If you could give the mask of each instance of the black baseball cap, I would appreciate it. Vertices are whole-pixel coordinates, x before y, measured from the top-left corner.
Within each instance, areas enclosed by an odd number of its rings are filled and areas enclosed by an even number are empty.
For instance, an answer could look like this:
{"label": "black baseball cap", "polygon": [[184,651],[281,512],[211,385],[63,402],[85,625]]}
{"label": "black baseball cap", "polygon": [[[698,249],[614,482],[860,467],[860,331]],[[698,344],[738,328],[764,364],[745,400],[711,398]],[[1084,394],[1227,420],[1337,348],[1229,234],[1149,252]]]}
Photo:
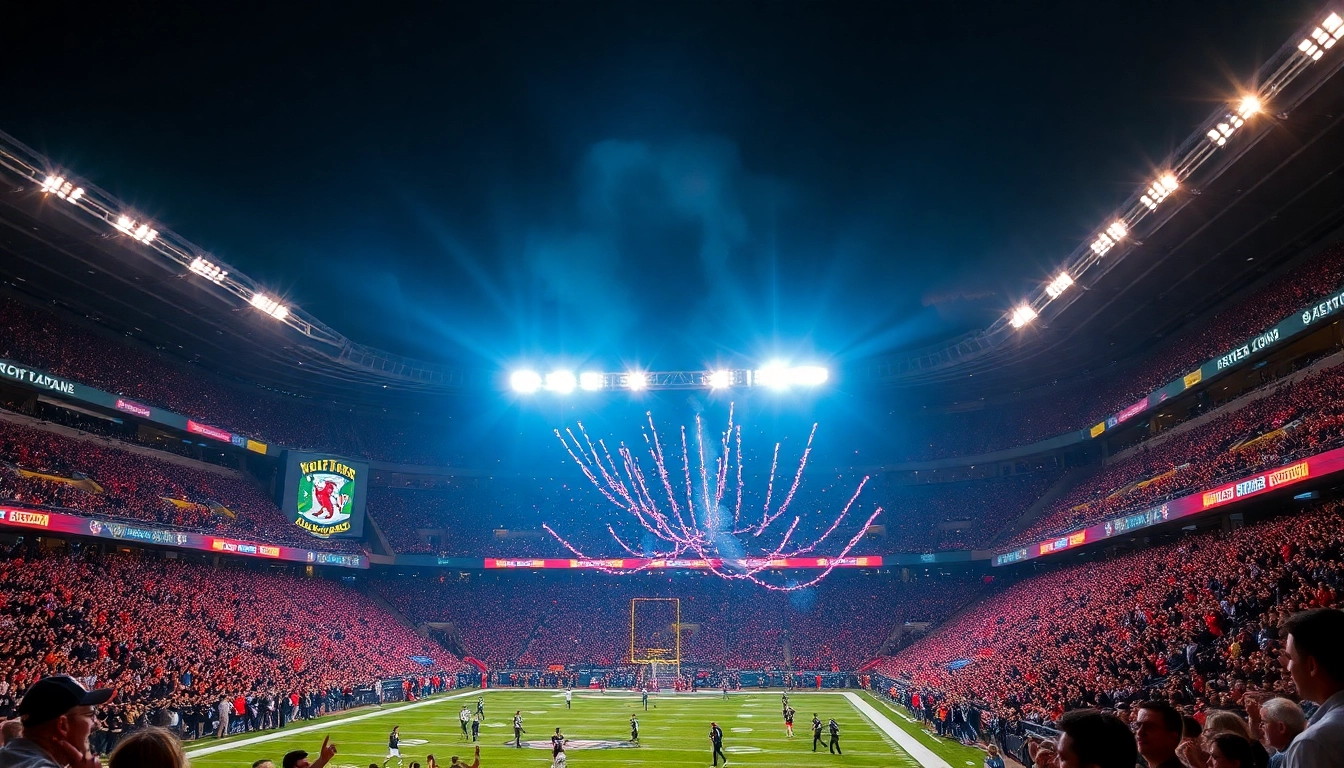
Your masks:
{"label": "black baseball cap", "polygon": [[302,750],[295,750],[285,754],[282,760],[282,768],[294,768],[299,762],[307,757],[308,753]]}
{"label": "black baseball cap", "polygon": [[73,678],[65,675],[44,678],[33,684],[25,694],[18,707],[21,722],[26,727],[36,726],[56,719],[78,706],[93,706],[105,703],[115,695],[115,689],[106,688],[89,691]]}

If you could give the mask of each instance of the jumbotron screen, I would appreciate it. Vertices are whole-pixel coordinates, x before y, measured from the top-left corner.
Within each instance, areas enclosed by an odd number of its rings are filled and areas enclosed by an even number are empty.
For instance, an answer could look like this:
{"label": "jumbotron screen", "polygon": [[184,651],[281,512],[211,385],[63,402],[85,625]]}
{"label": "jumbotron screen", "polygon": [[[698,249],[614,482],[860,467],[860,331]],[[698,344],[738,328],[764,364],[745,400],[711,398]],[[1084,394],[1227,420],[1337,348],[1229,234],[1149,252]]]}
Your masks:
{"label": "jumbotron screen", "polygon": [[329,454],[288,451],[280,505],[293,524],[317,538],[357,538],[362,536],[365,509],[366,487],[369,477],[369,466],[366,462],[356,461]]}

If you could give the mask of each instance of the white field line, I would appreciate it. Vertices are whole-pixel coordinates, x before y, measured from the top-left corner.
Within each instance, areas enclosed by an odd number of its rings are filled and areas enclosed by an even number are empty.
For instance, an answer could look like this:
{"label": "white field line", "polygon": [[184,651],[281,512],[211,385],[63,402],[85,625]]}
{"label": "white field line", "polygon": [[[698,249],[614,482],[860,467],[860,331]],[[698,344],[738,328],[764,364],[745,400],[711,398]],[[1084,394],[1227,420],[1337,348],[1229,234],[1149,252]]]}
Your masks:
{"label": "white field line", "polygon": [[329,729],[345,724],[402,712],[483,693],[477,690],[470,690],[438,698],[429,699],[390,709],[378,709],[344,718],[293,728],[282,729],[236,741],[218,744],[186,752],[187,758],[195,758],[233,749],[267,742],[294,735]]}
{"label": "white field line", "polygon": [[867,717],[871,722],[892,739],[924,768],[952,768],[949,764],[894,723],[882,713],[854,693],[844,692],[844,696],[854,708]]}
{"label": "white field line", "polygon": [[[191,759],[237,748],[250,746],[309,732],[328,730],[346,724],[384,716],[458,699],[497,692],[520,692],[528,689],[496,688],[492,689],[471,689],[458,693],[408,704],[393,708],[376,709],[356,715],[304,726],[274,731],[247,738],[188,751],[185,755]],[[878,710],[852,692],[828,691],[798,692],[807,695],[843,695],[854,708],[870,720],[876,727],[893,740],[924,768],[952,768],[949,764],[900,728]],[[750,691],[741,691],[731,695],[761,695]]]}

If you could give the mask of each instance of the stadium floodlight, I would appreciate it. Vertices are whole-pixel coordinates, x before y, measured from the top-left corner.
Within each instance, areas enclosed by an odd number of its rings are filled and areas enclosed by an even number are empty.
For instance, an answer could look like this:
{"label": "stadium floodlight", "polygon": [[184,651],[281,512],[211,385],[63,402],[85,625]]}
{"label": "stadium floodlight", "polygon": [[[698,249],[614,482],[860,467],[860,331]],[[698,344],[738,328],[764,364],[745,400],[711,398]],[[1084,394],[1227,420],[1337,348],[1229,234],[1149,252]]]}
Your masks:
{"label": "stadium floodlight", "polygon": [[765,366],[752,372],[752,383],[756,386],[763,386],[779,390],[795,386],[807,387],[818,386],[826,382],[829,376],[828,370],[820,366],[796,366],[790,367],[779,361],[772,361]]}
{"label": "stadium floodlight", "polygon": [[827,368],[820,366],[796,366],[790,370],[790,378],[792,383],[802,386],[819,386],[829,380],[829,372]]}
{"label": "stadium floodlight", "polygon": [[561,394],[569,394],[576,388],[576,378],[573,372],[565,370],[556,370],[547,374],[545,380],[545,386],[547,390]]}
{"label": "stadium floodlight", "polygon": [[513,390],[520,393],[529,394],[536,392],[542,386],[542,377],[537,372],[529,370],[520,370],[512,373],[510,377],[510,385]]}
{"label": "stadium floodlight", "polygon": [[1166,173],[1150,186],[1140,200],[1150,211],[1156,209],[1158,205],[1179,187],[1179,183],[1173,173]]}
{"label": "stadium floodlight", "polygon": [[1075,283],[1067,271],[1062,272],[1046,286],[1046,292],[1051,299],[1057,298],[1068,288]]}
{"label": "stadium floodlight", "polygon": [[192,262],[189,267],[190,271],[207,279],[216,284],[220,284],[224,277],[228,275],[228,271],[201,257],[197,256]]}
{"label": "stadium floodlight", "polygon": [[775,389],[786,389],[791,383],[790,369],[784,363],[777,361],[772,361],[765,366],[755,371],[753,375],[753,383],[757,386],[763,386]]}
{"label": "stadium floodlight", "polygon": [[269,297],[262,293],[254,293],[250,301],[251,305],[277,320],[283,320],[289,315],[289,309],[284,305]]}
{"label": "stadium floodlight", "polygon": [[115,225],[116,229],[138,241],[147,244],[153,241],[157,237],[158,232],[145,223],[137,223],[135,219],[125,215],[120,215]]}
{"label": "stadium floodlight", "polygon": [[602,389],[604,384],[604,374],[597,372],[588,371],[580,374],[579,379],[579,387],[586,391],[594,391]]}
{"label": "stadium floodlight", "polygon": [[1038,316],[1037,312],[1029,304],[1023,304],[1015,309],[1011,315],[1010,322],[1013,328],[1020,329]]}
{"label": "stadium floodlight", "polygon": [[54,194],[60,199],[73,203],[79,200],[84,194],[84,189],[80,187],[75,187],[73,183],[58,175],[48,175],[41,186],[41,191],[45,194]]}
{"label": "stadium floodlight", "polygon": [[1344,35],[1344,20],[1336,13],[1332,12],[1319,26],[1314,28],[1309,37],[1302,40],[1298,47],[1301,52],[1313,61],[1317,61],[1321,59],[1325,51],[1333,47]]}
{"label": "stadium floodlight", "polygon": [[1251,94],[1246,94],[1242,99],[1239,104],[1237,112],[1242,118],[1248,118],[1252,115],[1259,113],[1263,107],[1258,97]]}
{"label": "stadium floodlight", "polygon": [[724,389],[732,386],[734,377],[732,370],[716,370],[709,373],[706,378],[706,383],[713,389]]}
{"label": "stadium floodlight", "polygon": [[649,383],[649,379],[646,373],[639,371],[631,371],[621,376],[621,384],[631,391],[640,391],[646,389]]}
{"label": "stadium floodlight", "polygon": [[1117,241],[1123,239],[1127,234],[1127,228],[1122,221],[1116,221],[1107,228],[1107,233]]}

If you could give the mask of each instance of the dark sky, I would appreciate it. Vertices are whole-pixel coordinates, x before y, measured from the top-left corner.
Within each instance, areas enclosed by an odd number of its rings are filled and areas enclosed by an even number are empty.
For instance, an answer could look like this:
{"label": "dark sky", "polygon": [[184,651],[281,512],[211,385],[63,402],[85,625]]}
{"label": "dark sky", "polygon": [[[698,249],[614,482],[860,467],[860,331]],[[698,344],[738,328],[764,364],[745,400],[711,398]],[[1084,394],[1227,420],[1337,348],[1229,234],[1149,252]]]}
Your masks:
{"label": "dark sky", "polygon": [[751,361],[776,353],[844,360],[931,341],[987,323],[1060,262],[1221,99],[1227,99],[1321,4],[1302,0],[1179,2],[728,2],[491,3],[238,5],[183,3],[170,6],[25,4],[36,17],[8,41],[0,71],[0,128],[211,251],[359,342],[429,359],[495,365],[556,359],[609,368],[631,362],[662,369],[693,368],[713,359]]}

